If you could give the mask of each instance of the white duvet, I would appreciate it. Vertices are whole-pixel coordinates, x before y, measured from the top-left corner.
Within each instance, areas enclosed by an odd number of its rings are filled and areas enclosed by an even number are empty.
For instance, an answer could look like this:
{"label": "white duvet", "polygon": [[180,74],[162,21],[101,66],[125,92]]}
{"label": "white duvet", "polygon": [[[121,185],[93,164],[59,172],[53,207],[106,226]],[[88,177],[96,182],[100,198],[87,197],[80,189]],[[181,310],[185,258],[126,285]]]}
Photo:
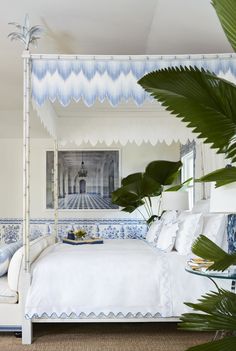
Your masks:
{"label": "white duvet", "polygon": [[177,316],[186,311],[183,301],[195,301],[201,294],[213,289],[212,283],[206,278],[193,275],[184,271],[186,256],[181,256],[176,253],[163,253],[152,248],[142,240],[122,240],[104,240],[104,244],[98,245],[91,245],[73,246],[65,244],[56,244],[46,249],[33,266],[32,272],[33,276],[26,302],[25,313],[28,318],[46,316],[55,316],[59,317],[72,316],[97,316],[101,315],[130,316],[160,316],[164,317]]}

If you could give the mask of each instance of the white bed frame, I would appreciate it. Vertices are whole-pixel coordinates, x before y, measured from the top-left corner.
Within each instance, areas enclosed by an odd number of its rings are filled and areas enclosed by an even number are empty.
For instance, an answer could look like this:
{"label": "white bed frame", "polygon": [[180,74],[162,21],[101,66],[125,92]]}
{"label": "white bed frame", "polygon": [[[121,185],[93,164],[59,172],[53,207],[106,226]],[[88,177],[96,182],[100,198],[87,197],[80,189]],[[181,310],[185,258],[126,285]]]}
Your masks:
{"label": "white bed frame", "polygon": [[[31,275],[30,268],[31,264],[30,259],[30,244],[29,246],[30,238],[30,98],[31,90],[30,86],[31,76],[31,60],[32,56],[29,51],[24,51],[22,56],[23,60],[24,75],[23,86],[24,97],[23,100],[23,236],[24,258],[24,265],[21,279],[23,288],[19,296],[19,303],[11,307],[8,305],[6,311],[11,309],[12,314],[8,312],[4,313],[4,319],[6,325],[6,320],[5,316],[12,318],[20,325],[22,324],[22,344],[31,344],[33,337],[33,323],[92,323],[96,322],[103,323],[107,322],[111,323],[134,322],[178,322],[179,318],[131,318],[97,319],[93,318],[89,319],[85,318],[77,319],[73,318],[61,319],[40,318],[26,319],[24,313],[24,302],[31,280]],[[57,140],[54,140],[54,224],[54,237],[57,238],[58,216],[58,145]],[[52,55],[51,58],[58,58],[58,55]],[[39,56],[43,59],[43,54]],[[49,54],[44,56],[48,58]],[[63,58],[67,57],[63,54]]]}
{"label": "white bed frame", "polygon": [[[31,89],[30,85],[31,79],[31,62],[32,58],[49,59],[63,59],[74,58],[75,60],[82,57],[85,61],[86,58],[91,59],[91,56],[53,55],[31,55],[29,51],[24,51],[22,57],[23,57],[24,75],[23,92],[24,90],[23,111],[23,235],[24,257],[24,271],[22,275],[22,285],[25,289],[21,292],[18,306],[7,307],[12,309],[12,314],[17,322],[22,320],[22,340],[23,344],[31,344],[32,338],[33,323],[57,322],[64,323],[71,323],[118,322],[177,322],[179,318],[139,318],[131,319],[127,318],[107,319],[73,319],[54,319],[34,318],[30,320],[25,319],[24,314],[24,299],[27,294],[31,279],[30,265],[31,265],[29,252],[30,248],[29,242],[30,238],[30,99]],[[54,141],[54,222],[54,237],[57,238],[58,216],[58,189],[57,185],[58,181],[58,144],[56,138]],[[103,54],[102,59],[111,59],[111,56],[104,56]],[[214,55],[208,55],[204,58],[210,58]],[[185,57],[191,59],[190,55]],[[140,56],[141,59],[147,56]],[[137,55],[133,58],[137,59]],[[119,55],[119,60],[122,58]],[[174,55],[173,59],[177,57]],[[162,59],[161,55],[159,58]]]}

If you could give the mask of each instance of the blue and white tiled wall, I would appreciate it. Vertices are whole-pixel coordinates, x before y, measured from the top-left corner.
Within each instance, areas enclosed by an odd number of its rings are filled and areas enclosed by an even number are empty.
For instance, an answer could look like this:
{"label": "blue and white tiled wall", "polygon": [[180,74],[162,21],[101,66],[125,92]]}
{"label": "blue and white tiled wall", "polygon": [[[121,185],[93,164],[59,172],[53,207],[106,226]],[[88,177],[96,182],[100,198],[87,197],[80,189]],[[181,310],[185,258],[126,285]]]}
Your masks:
{"label": "blue and white tiled wall", "polygon": [[[80,228],[85,229],[88,234],[93,237],[99,237],[113,239],[117,238],[124,239],[129,238],[136,239],[142,239],[146,237],[147,227],[145,222],[141,220],[107,219],[65,219],[59,220],[58,231],[58,236],[60,239],[67,236],[67,232],[72,229],[78,229]],[[9,243],[19,241],[22,237],[22,219],[2,219],[0,221],[0,243]],[[33,219],[31,222],[31,237],[33,238],[45,234],[51,234],[53,231],[53,219]],[[236,215],[228,215],[228,223],[227,230],[228,234],[229,252],[236,252]]]}
{"label": "blue and white tiled wall", "polygon": [[[93,237],[97,237],[113,239],[117,238],[122,239],[130,238],[135,239],[142,239],[146,237],[147,227],[145,222],[141,220],[107,219],[85,219],[87,220],[79,219],[64,219],[59,221],[58,228],[58,237],[62,238],[67,236],[67,232],[72,229],[85,229],[88,234]],[[22,238],[22,219],[0,219],[0,242],[7,243],[16,242]],[[51,234],[53,231],[53,220],[49,219],[31,219],[31,237],[35,238],[40,235],[47,234]]]}

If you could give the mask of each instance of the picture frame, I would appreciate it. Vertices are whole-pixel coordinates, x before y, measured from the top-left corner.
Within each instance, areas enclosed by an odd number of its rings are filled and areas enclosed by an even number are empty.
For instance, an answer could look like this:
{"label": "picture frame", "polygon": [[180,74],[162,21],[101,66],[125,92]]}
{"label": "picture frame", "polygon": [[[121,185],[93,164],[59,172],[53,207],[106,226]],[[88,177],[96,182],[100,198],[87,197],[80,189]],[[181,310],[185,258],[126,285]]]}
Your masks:
{"label": "picture frame", "polygon": [[[92,149],[68,150],[58,150],[58,202],[59,210],[118,210],[119,206],[112,204],[111,198],[112,192],[118,188],[120,184],[120,150],[116,149]],[[54,187],[53,183],[54,179],[53,175],[54,165],[54,153],[50,150],[46,150],[46,209],[53,209],[54,205]]]}

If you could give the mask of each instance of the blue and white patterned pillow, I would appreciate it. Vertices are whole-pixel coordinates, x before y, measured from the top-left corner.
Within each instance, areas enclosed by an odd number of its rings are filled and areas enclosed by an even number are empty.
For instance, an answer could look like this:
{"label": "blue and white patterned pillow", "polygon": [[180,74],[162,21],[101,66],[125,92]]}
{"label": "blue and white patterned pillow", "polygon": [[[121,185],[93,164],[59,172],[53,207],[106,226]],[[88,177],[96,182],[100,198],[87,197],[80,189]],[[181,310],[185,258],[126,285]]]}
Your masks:
{"label": "blue and white patterned pillow", "polygon": [[235,214],[231,214],[229,215],[228,216],[227,232],[228,248],[228,252],[231,254],[236,252],[236,216]]}
{"label": "blue and white patterned pillow", "polygon": [[10,262],[11,259],[15,252],[22,246],[22,242],[17,242],[9,244],[4,244],[0,246],[0,276],[2,276],[7,273]]}

